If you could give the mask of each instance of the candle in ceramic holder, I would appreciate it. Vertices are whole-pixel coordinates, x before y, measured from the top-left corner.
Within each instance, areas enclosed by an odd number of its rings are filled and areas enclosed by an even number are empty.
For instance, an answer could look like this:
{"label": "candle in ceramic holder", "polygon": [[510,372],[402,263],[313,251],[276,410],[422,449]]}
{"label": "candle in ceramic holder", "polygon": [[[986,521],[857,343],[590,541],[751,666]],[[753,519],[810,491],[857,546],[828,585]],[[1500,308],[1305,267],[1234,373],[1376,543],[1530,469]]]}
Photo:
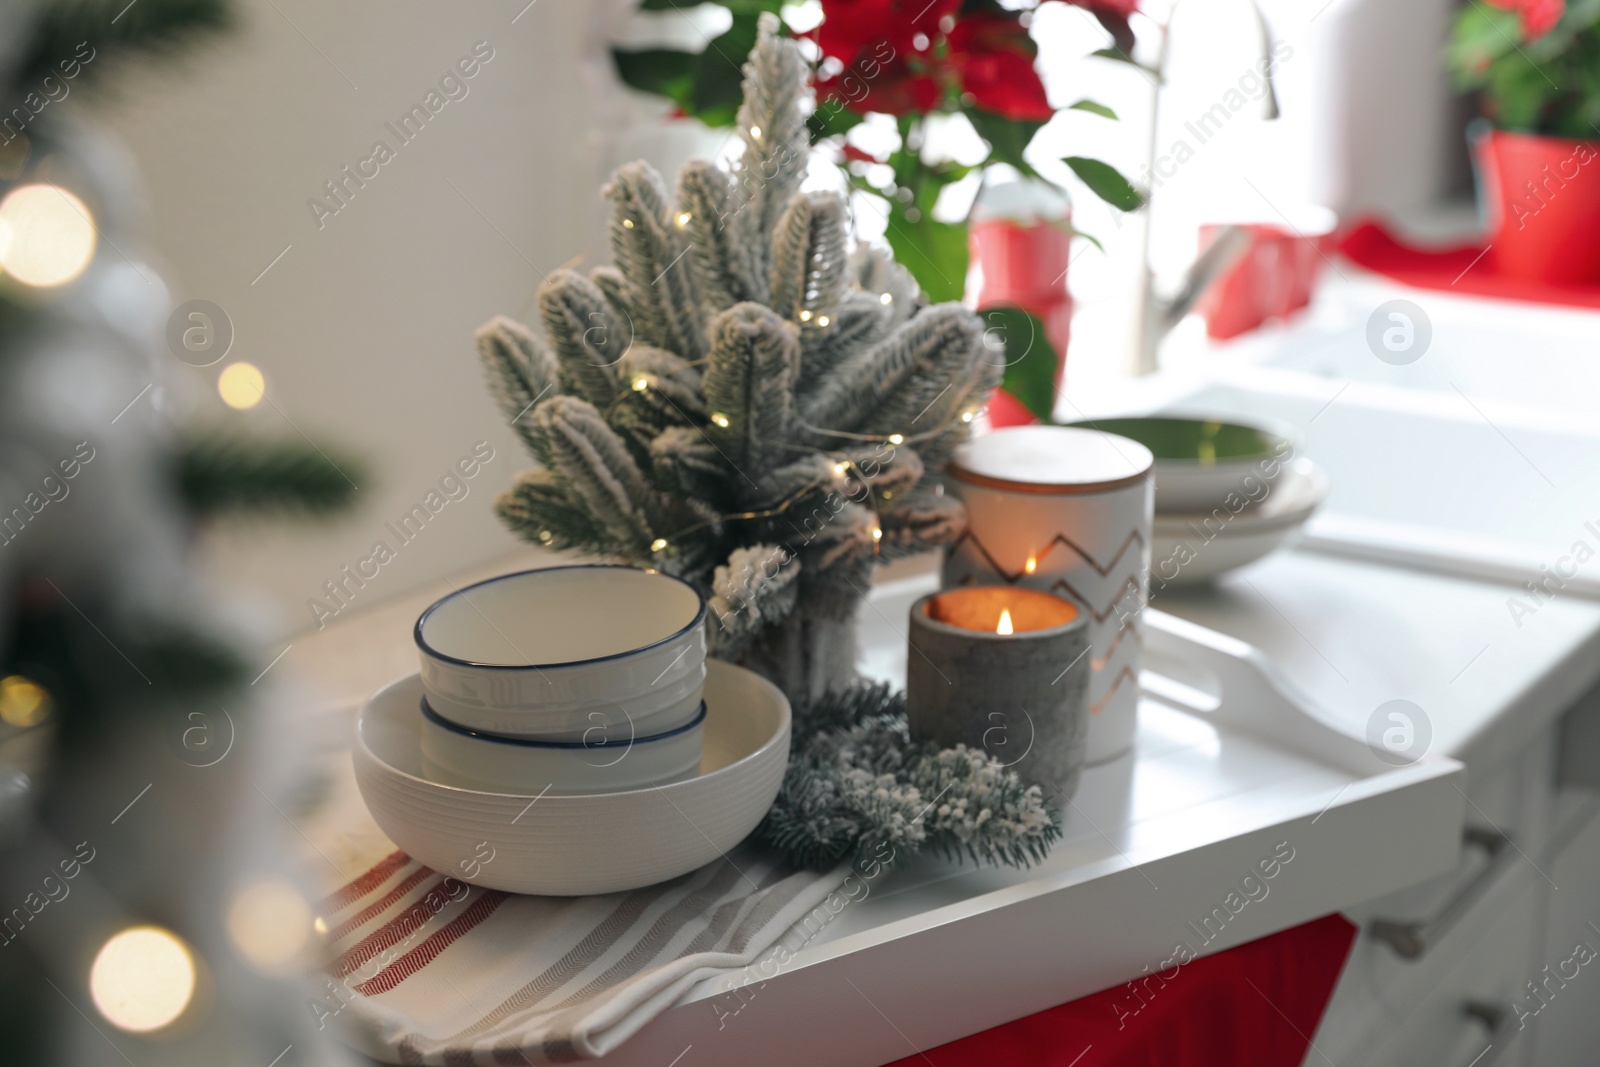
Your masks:
{"label": "candle in ceramic holder", "polygon": [[1089,632],[1086,615],[1065,599],[1037,590],[999,586],[954,589],[921,598],[911,609],[907,682],[908,718],[913,737],[946,746],[963,743],[993,755],[1031,783],[1060,787],[1069,798],[1076,789],[1085,757],[1088,725],[1087,671],[1067,669],[1088,654]]}
{"label": "candle in ceramic holder", "polygon": [[1117,757],[1131,748],[1135,735],[1142,610],[1147,596],[1153,504],[1152,452],[1131,439],[1089,430],[1047,426],[1030,426],[997,430],[959,448],[948,466],[949,484],[967,506],[969,528],[947,553],[942,574],[943,586],[999,585],[1044,590],[1073,601],[1088,618],[1093,651],[1069,673],[1088,673],[1090,720],[1087,762],[1092,765]]}

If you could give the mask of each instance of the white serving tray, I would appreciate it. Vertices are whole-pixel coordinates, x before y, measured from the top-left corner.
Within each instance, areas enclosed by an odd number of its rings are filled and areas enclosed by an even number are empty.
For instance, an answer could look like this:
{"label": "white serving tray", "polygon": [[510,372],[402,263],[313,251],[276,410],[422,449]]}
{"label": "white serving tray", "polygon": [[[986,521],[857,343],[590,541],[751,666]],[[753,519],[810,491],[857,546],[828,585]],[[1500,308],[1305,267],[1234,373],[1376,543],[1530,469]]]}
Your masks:
{"label": "white serving tray", "polygon": [[[1328,726],[1255,650],[1234,639],[1154,610],[1147,610],[1139,731],[1133,753],[1087,772],[1065,815],[1065,834],[1044,864],[1028,870],[980,868],[924,857],[874,884],[764,983],[731,992],[726,978],[703,983],[603,1062],[620,1065],[817,1064],[870,1067],[1082,996],[1170,966],[1179,943],[1200,955],[1241,944],[1446,872],[1457,865],[1465,803],[1462,765],[1439,756],[1398,768],[1378,760],[1365,743]],[[868,673],[903,678],[906,614],[912,601],[935,586],[930,576],[876,588],[862,623]],[[1294,855],[1263,881],[1256,865],[1290,849]],[[1203,919],[1219,907],[1228,918],[1200,931]]]}

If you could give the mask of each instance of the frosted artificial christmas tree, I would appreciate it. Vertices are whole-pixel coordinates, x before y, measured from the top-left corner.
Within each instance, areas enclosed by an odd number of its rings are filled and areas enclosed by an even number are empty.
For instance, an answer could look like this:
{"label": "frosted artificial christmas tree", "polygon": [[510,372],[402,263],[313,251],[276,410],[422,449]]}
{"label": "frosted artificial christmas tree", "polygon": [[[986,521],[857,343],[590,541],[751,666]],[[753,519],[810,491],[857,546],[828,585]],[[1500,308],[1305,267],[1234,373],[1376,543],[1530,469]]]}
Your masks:
{"label": "frosted artificial christmas tree", "polygon": [[679,574],[709,594],[713,652],[765,673],[797,701],[811,700],[854,680],[856,616],[877,562],[947,545],[966,522],[960,502],[944,496],[936,477],[1001,374],[1001,361],[984,349],[980,320],[959,304],[924,306],[912,277],[876,248],[849,250],[847,204],[838,193],[799,191],[809,158],[807,66],[796,43],[779,37],[777,17],[767,15],[747,66],[738,125],[745,151],[731,174],[704,160],[685,165],[672,198],[659,175],[642,161],[621,167],[603,192],[613,202],[609,231],[615,266],[553,272],[538,293],[539,318],[547,341],[511,320],[498,318],[479,331],[478,347],[500,406],[539,463],[498,500],[499,515],[525,539]]}
{"label": "frosted artificial christmas tree", "polygon": [[911,275],[875,248],[849,250],[847,204],[839,194],[799,192],[808,161],[806,62],[767,14],[746,70],[738,124],[745,151],[731,174],[703,161],[683,167],[674,199],[647,163],[622,166],[604,191],[613,204],[609,230],[615,263],[590,272],[553,271],[538,293],[542,337],[501,317],[478,332],[478,350],[502,409],[537,461],[496,503],[501,517],[527,540],[678,574],[707,593],[712,652],[765,673],[795,702],[792,752],[783,788],[758,835],[795,863],[822,869],[852,859],[878,870],[926,849],[970,860],[1024,865],[1042,857],[1060,834],[1060,818],[1040,794],[989,754],[961,746],[944,750],[909,737],[903,695],[857,679],[856,618],[878,561],[939,548],[958,537],[966,522],[961,504],[943,495],[937,476],[999,379],[1003,360],[985,348],[979,319],[958,303],[926,307]]}

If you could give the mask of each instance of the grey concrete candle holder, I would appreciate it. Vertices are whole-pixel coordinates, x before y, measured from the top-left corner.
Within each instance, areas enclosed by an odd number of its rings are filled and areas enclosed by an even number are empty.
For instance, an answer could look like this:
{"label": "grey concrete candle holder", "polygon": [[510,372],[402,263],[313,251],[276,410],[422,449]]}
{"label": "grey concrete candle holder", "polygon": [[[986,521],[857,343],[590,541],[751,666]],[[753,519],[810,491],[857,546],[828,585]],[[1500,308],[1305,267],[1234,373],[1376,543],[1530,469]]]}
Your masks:
{"label": "grey concrete candle holder", "polygon": [[1041,785],[1048,796],[1058,786],[1069,799],[1077,788],[1086,756],[1088,729],[1089,632],[1087,614],[1080,611],[1072,621],[1054,627],[1003,634],[959,627],[930,617],[928,606],[938,593],[919,599],[911,608],[907,679],[908,716],[912,737],[948,746],[961,742],[989,753],[1015,770],[1024,781]]}

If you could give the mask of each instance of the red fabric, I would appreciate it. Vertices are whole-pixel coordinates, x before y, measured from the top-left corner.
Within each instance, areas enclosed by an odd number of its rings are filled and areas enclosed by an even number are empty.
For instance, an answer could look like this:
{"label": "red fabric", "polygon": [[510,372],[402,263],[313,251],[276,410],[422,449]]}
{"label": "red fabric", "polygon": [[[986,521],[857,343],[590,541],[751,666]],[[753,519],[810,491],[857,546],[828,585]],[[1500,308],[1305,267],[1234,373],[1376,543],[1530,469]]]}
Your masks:
{"label": "red fabric", "polygon": [[1097,1067],[1300,1067],[1358,930],[1339,915],[1332,915],[1181,966],[1164,984],[1152,976],[1139,983],[1142,999],[1127,985],[1115,987],[894,1062],[890,1067]]}
{"label": "red fabric", "polygon": [[1343,239],[1338,251],[1357,265],[1414,287],[1504,299],[1585,307],[1600,307],[1600,283],[1552,283],[1503,275],[1496,271],[1492,251],[1487,255],[1483,246],[1465,245],[1425,251],[1402,243],[1375,222],[1365,222]]}

